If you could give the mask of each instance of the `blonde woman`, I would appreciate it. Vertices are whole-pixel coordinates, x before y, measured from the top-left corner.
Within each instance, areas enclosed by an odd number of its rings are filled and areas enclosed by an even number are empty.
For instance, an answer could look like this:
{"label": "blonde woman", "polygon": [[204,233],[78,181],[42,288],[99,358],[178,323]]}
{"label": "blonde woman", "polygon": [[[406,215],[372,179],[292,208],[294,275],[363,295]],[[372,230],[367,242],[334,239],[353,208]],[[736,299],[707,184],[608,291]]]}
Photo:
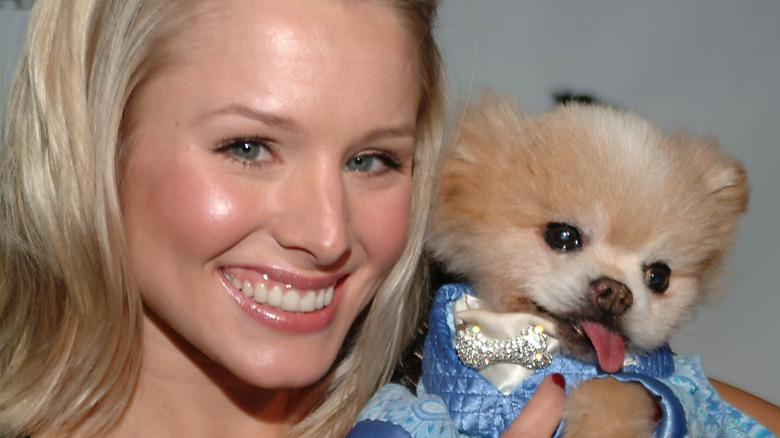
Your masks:
{"label": "blonde woman", "polygon": [[[424,274],[421,247],[444,108],[440,59],[432,34],[436,1],[248,0],[36,0],[31,14],[28,41],[6,108],[0,176],[0,437],[115,436],[345,436],[361,407],[388,376],[417,319]],[[549,435],[537,422],[556,425],[563,392],[553,388],[534,415],[516,422]]]}

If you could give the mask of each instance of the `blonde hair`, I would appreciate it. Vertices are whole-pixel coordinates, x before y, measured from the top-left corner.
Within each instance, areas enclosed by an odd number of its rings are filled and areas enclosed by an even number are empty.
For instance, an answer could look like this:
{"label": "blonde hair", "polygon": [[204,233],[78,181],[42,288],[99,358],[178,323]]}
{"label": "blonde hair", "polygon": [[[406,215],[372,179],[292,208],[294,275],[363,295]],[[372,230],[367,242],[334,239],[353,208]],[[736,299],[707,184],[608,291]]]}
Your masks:
{"label": "blonde hair", "polygon": [[[15,437],[45,431],[99,435],[117,423],[127,407],[137,381],[142,349],[142,305],[129,266],[119,199],[124,111],[135,89],[169,60],[167,50],[183,17],[174,7],[176,0],[36,0],[31,13],[27,44],[13,83],[6,112],[0,156],[0,360],[0,437]],[[387,379],[397,357],[413,331],[424,280],[422,244],[433,184],[434,163],[441,137],[444,102],[442,66],[432,32],[437,0],[384,0],[398,11],[417,46],[423,95],[420,106],[409,235],[405,249],[388,272],[371,305],[354,327],[336,364],[318,386],[308,412],[303,413],[290,435],[343,436],[366,400]]]}

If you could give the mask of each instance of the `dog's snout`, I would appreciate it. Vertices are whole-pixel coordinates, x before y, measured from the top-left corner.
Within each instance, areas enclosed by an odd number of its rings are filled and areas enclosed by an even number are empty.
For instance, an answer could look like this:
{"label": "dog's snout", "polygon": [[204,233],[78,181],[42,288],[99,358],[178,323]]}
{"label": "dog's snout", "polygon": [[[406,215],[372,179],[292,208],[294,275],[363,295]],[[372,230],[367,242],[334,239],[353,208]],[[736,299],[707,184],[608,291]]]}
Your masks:
{"label": "dog's snout", "polygon": [[606,315],[620,316],[624,314],[631,306],[633,302],[633,295],[631,291],[625,284],[610,278],[601,278],[591,283],[590,288],[590,296],[593,303],[598,310]]}

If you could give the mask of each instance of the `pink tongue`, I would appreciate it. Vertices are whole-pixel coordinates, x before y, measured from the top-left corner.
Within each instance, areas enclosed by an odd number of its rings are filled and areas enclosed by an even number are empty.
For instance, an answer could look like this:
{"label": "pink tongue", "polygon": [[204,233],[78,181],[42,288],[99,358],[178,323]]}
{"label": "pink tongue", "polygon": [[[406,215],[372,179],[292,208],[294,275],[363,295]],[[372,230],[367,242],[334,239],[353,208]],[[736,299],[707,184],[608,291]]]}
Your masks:
{"label": "pink tongue", "polygon": [[591,321],[585,321],[580,324],[595,348],[599,364],[602,369],[609,373],[617,372],[622,366],[624,359],[624,345],[622,337],[618,334],[611,331],[602,325]]}

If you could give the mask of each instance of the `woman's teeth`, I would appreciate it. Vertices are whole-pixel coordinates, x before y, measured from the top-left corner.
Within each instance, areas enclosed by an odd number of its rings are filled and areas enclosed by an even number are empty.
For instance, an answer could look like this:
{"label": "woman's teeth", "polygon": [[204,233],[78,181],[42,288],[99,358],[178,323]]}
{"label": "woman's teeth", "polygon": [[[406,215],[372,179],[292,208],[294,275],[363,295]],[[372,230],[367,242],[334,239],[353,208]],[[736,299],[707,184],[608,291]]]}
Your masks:
{"label": "woman's teeth", "polygon": [[282,286],[276,285],[268,287],[262,282],[255,283],[254,285],[247,281],[242,282],[236,278],[224,273],[226,278],[235,288],[243,293],[246,297],[250,298],[259,303],[284,310],[290,312],[313,312],[331,304],[334,290],[334,285],[318,290],[301,291],[288,286]]}

